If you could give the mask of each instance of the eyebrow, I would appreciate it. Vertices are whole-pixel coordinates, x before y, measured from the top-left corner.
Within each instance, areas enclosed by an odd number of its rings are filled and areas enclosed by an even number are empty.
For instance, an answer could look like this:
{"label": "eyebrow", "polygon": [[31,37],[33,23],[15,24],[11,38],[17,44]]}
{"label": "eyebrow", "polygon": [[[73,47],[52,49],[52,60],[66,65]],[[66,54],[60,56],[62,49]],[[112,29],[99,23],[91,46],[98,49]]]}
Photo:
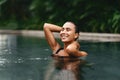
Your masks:
{"label": "eyebrow", "polygon": [[71,28],[66,28],[62,27],[62,29],[70,29],[71,31]]}
{"label": "eyebrow", "polygon": [[70,30],[72,29],[70,28],[65,28]]}

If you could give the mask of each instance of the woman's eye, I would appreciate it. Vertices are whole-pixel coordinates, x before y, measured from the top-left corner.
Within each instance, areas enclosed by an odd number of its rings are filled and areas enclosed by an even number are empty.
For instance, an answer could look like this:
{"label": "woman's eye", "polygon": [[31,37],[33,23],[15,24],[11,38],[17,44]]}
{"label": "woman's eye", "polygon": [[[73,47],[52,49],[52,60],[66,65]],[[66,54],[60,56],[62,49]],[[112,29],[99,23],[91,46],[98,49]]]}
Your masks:
{"label": "woman's eye", "polygon": [[63,27],[61,31],[64,31],[64,29]]}
{"label": "woman's eye", "polygon": [[65,29],[68,31],[70,31],[70,28]]}
{"label": "woman's eye", "polygon": [[61,32],[62,31],[66,30],[64,31],[70,31],[72,29],[68,28],[62,28]]}

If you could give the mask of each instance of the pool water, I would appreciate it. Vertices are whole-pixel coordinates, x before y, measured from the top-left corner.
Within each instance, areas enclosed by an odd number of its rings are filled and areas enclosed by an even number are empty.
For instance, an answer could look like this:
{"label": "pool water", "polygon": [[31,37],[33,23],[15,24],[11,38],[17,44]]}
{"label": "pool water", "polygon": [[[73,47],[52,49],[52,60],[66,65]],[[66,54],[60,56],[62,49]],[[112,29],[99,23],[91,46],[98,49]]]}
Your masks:
{"label": "pool water", "polygon": [[[32,37],[28,37],[13,35],[9,35],[4,34],[0,35],[0,80],[119,80],[120,78],[120,63],[119,65],[120,58],[120,42],[92,42],[80,41],[81,49],[82,50],[84,50],[88,52],[88,56],[82,59],[82,58],[78,60],[66,60],[62,58],[63,59],[58,60],[51,57],[52,52],[45,39],[41,38]],[[61,41],[59,40],[58,40],[59,42]]]}

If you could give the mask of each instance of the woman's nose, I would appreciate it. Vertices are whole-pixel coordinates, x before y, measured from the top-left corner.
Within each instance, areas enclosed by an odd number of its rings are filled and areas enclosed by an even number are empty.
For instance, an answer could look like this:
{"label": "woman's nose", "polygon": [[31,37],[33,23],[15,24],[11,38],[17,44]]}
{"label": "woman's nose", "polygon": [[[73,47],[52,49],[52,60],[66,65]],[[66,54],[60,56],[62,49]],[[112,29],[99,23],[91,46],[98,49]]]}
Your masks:
{"label": "woman's nose", "polygon": [[61,34],[65,34],[65,31],[63,30],[59,33]]}
{"label": "woman's nose", "polygon": [[66,33],[66,30],[62,30],[61,33]]}

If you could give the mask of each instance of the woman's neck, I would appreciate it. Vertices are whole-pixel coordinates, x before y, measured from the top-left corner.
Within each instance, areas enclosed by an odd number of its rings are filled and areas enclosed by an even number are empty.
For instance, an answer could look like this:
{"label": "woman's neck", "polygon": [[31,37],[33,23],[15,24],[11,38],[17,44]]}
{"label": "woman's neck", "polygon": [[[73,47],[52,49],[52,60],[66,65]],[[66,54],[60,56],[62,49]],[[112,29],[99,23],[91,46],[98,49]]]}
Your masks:
{"label": "woman's neck", "polygon": [[64,49],[66,49],[68,45],[69,45],[75,41],[70,41],[72,42],[68,42],[64,43]]}

